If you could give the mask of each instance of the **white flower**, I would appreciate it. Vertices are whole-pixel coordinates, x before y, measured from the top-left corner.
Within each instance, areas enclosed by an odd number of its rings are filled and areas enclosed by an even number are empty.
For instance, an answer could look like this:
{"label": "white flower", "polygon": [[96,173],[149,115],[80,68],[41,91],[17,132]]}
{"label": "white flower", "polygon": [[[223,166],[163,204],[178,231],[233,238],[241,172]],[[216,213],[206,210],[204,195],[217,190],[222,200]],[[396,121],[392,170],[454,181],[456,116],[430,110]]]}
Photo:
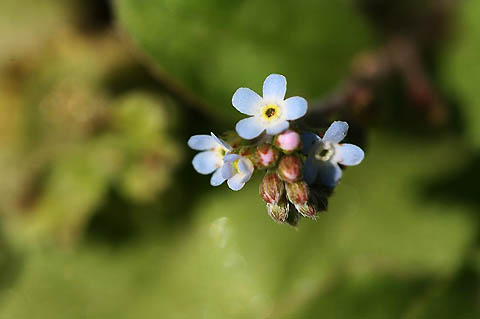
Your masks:
{"label": "white flower", "polygon": [[315,134],[311,133],[306,133],[302,134],[303,152],[308,155],[307,159],[304,166],[304,179],[309,184],[314,183],[317,179],[324,185],[330,187],[335,187],[342,175],[342,171],[338,164],[349,166],[357,165],[364,159],[364,151],[359,147],[352,144],[338,144],[343,140],[347,133],[348,129],[348,123],[340,121],[334,121],[327,130],[323,138],[321,138]]}
{"label": "white flower", "polygon": [[271,74],[265,80],[263,86],[263,98],[253,91],[247,88],[240,88],[233,94],[232,103],[235,108],[242,113],[252,116],[241,120],[237,123],[236,128],[237,133],[244,139],[252,139],[258,137],[265,129],[268,135],[275,135],[280,133],[289,127],[289,120],[295,120],[305,115],[307,108],[307,102],[304,98],[296,96],[285,100],[286,86],[287,82],[284,76],[277,74]]}
{"label": "white flower", "polygon": [[224,179],[227,179],[227,183],[230,188],[235,191],[240,190],[251,177],[253,173],[254,169],[253,163],[247,158],[236,154],[227,154],[224,159],[224,164],[222,168],[222,174]]}
{"label": "white flower", "polygon": [[224,163],[224,157],[232,150],[231,146],[211,133],[211,135],[196,135],[189,138],[188,145],[193,149],[202,151],[193,158],[192,163],[196,171],[201,174],[207,175],[214,172],[209,183],[213,186],[221,185],[225,180],[222,175],[221,170]]}

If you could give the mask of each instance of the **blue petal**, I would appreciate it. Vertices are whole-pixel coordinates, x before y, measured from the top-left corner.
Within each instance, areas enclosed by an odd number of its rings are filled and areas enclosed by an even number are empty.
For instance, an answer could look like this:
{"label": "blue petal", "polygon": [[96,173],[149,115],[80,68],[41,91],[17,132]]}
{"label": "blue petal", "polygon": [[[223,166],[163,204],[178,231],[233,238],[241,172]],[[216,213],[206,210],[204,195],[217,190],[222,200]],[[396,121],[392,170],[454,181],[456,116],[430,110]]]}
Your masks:
{"label": "blue petal", "polygon": [[282,132],[287,129],[288,129],[289,126],[289,122],[287,121],[282,121],[266,128],[267,134],[272,135],[276,135]]}
{"label": "blue petal", "polygon": [[236,171],[232,162],[225,162],[221,169],[221,173],[223,178],[225,179],[229,179],[233,177],[236,173]]}
{"label": "blue petal", "polygon": [[196,150],[206,150],[211,149],[217,146],[217,144],[215,140],[209,135],[193,135],[188,141],[188,146],[193,149]]}
{"label": "blue petal", "polygon": [[235,191],[242,189],[245,184],[246,181],[244,181],[244,176],[240,175],[241,174],[237,174],[232,177],[233,178],[228,179],[227,183],[230,188],[231,189]]}
{"label": "blue petal", "polygon": [[358,165],[362,161],[364,157],[364,153],[362,149],[356,145],[350,144],[340,144],[336,148],[335,160],[339,162],[340,164],[350,166]]}
{"label": "blue petal", "polygon": [[220,164],[219,156],[214,152],[209,151],[205,151],[198,154],[193,158],[192,163],[195,169],[198,173],[206,175],[211,173],[219,167],[220,167],[221,163]]}
{"label": "blue petal", "polygon": [[213,186],[218,186],[222,184],[225,180],[222,175],[222,171],[221,168],[220,168],[215,171],[210,180],[210,184]]}
{"label": "blue petal", "polygon": [[257,119],[253,117],[249,117],[241,120],[236,124],[236,130],[240,137],[244,138],[245,139],[252,139],[257,137],[263,132],[264,128],[261,122]]}
{"label": "blue petal", "polygon": [[286,79],[283,75],[275,74],[270,74],[265,80],[263,86],[263,95],[264,99],[276,101],[283,101],[286,91]]}
{"label": "blue petal", "polygon": [[251,178],[252,174],[247,174],[249,175],[244,175],[242,179],[242,182],[245,183]]}
{"label": "blue petal", "polygon": [[343,140],[347,134],[348,128],[348,123],[341,121],[334,121],[327,130],[323,138],[324,141],[327,141],[332,143],[337,144]]}
{"label": "blue petal", "polygon": [[235,108],[240,112],[244,114],[251,115],[255,115],[258,111],[261,101],[262,103],[262,98],[256,93],[250,89],[246,88],[237,89],[232,98],[232,103]]}
{"label": "blue petal", "polygon": [[304,98],[296,96],[295,97],[291,97],[285,100],[284,105],[285,106],[286,118],[288,120],[295,120],[302,117],[306,114],[308,106],[307,107],[307,102]]}
{"label": "blue petal", "polygon": [[239,160],[237,165],[238,171],[245,175],[250,175],[252,174],[254,169],[253,165],[249,159],[244,157]]}
{"label": "blue petal", "polygon": [[232,147],[227,143],[221,139],[216,136],[213,132],[211,132],[211,136],[218,144],[222,146],[229,151],[232,151]]}
{"label": "blue petal", "polygon": [[332,188],[336,186],[342,175],[342,172],[339,166],[335,163],[328,162],[325,162],[321,163],[317,166],[318,170],[318,179],[320,183],[328,187]]}
{"label": "blue petal", "polygon": [[233,162],[241,158],[241,156],[237,154],[226,154],[224,158],[224,162]]}
{"label": "blue petal", "polygon": [[313,156],[309,156],[305,162],[303,175],[304,173],[304,180],[310,185],[314,183],[317,177],[318,168],[317,167],[317,163]]}

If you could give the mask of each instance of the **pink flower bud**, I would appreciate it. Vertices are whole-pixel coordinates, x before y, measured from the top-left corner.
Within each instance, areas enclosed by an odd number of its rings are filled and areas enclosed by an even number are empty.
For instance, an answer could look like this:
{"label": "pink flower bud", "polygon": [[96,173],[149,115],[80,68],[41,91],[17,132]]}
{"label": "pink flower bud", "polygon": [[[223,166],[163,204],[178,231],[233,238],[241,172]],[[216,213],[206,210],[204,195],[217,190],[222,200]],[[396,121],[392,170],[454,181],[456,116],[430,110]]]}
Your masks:
{"label": "pink flower bud", "polygon": [[275,204],[267,204],[267,211],[269,215],[272,219],[278,223],[283,223],[287,220],[289,211],[289,206],[288,202],[285,197],[286,196],[282,196],[279,202]]}
{"label": "pink flower bud", "polygon": [[276,172],[267,172],[262,181],[260,185],[260,189],[259,190],[260,194],[264,201],[268,204],[277,204],[284,193],[284,184],[282,180],[281,180]]}
{"label": "pink flower bud", "polygon": [[274,144],[279,148],[285,152],[290,153],[294,151],[300,147],[301,141],[300,136],[296,131],[290,130],[286,130],[280,134],[275,137],[275,139]]}
{"label": "pink flower bud", "polygon": [[282,157],[279,163],[278,167],[278,171],[280,178],[287,182],[294,182],[300,180],[302,177],[302,161],[297,156],[291,155],[287,155]]}
{"label": "pink flower bud", "polygon": [[277,161],[279,156],[278,151],[273,148],[272,145],[268,144],[262,144],[257,147],[256,152],[256,156],[257,158],[255,162],[257,166],[262,167],[272,167]]}

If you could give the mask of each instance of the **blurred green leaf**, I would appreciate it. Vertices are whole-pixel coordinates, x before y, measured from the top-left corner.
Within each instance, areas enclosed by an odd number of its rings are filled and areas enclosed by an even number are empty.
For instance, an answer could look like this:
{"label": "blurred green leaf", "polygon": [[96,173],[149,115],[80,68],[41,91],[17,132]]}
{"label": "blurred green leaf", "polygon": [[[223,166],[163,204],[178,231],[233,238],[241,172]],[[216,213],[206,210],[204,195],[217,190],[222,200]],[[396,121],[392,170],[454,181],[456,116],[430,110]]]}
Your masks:
{"label": "blurred green leaf", "polygon": [[478,80],[480,77],[480,65],[478,62],[478,52],[480,52],[480,21],[477,16],[480,11],[480,2],[476,1],[467,1],[461,5],[457,15],[458,21],[457,29],[455,34],[456,38],[447,51],[444,56],[443,73],[446,83],[455,89],[454,93],[459,93],[459,98],[467,127],[467,137],[477,148],[480,147],[480,93],[478,89]]}
{"label": "blurred green leaf", "polygon": [[237,87],[246,86],[260,93],[264,78],[271,73],[282,73],[289,79],[288,96],[299,95],[309,98],[317,97],[336,84],[347,71],[353,54],[370,43],[368,30],[353,8],[347,2],[331,1],[228,1],[208,0],[204,1],[188,0],[173,1],[169,0],[120,0],[115,2],[117,16],[121,25],[133,38],[140,48],[153,57],[158,67],[167,72],[171,78],[199,97],[215,110],[231,119],[240,115],[231,105],[231,98]]}

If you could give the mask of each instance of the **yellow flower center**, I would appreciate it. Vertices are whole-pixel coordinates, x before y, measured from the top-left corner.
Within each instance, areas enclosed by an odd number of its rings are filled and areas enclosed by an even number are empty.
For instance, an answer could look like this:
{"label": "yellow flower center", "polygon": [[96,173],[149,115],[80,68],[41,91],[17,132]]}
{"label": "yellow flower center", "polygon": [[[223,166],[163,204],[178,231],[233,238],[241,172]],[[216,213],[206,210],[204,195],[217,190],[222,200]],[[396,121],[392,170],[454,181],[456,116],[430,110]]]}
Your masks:
{"label": "yellow flower center", "polygon": [[226,149],[222,147],[218,147],[220,148],[217,148],[217,151],[222,159],[223,159],[226,154]]}
{"label": "yellow flower center", "polygon": [[261,113],[263,118],[268,121],[278,118],[280,115],[280,109],[278,105],[274,104],[267,104],[262,108],[262,112]]}
{"label": "yellow flower center", "polygon": [[222,146],[218,146],[211,150],[217,155],[217,167],[221,167],[223,165],[223,161],[226,154],[227,154],[228,150]]}

